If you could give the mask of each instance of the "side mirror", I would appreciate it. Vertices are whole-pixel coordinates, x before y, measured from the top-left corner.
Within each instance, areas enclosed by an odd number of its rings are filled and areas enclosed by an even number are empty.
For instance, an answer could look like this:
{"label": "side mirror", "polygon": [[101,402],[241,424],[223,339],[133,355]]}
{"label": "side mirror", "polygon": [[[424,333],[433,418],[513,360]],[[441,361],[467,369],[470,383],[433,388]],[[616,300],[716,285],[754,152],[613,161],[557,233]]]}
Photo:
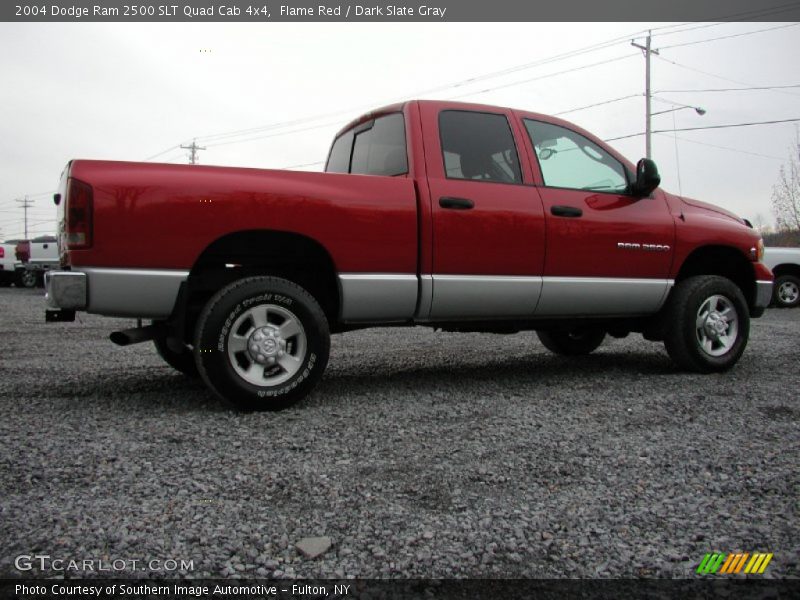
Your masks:
{"label": "side mirror", "polygon": [[638,161],[636,171],[636,180],[633,186],[633,193],[638,197],[644,197],[648,196],[659,186],[661,179],[656,165],[654,160],[643,158]]}

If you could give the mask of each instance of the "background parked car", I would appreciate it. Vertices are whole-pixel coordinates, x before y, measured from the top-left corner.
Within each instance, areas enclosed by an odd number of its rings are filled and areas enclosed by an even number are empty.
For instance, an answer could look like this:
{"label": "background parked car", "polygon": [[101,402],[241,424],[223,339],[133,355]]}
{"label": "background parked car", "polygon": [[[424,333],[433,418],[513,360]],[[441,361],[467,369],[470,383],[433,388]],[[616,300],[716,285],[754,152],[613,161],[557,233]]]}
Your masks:
{"label": "background parked car", "polygon": [[57,241],[54,236],[41,236],[30,240],[23,240],[18,243],[15,250],[16,257],[19,262],[16,271],[16,281],[18,285],[29,288],[43,285],[43,276],[45,271],[59,268],[59,255]]}
{"label": "background parked car", "polygon": [[772,271],[775,277],[773,292],[773,302],[775,306],[787,308],[800,306],[800,248],[767,247],[765,251],[764,262]]}

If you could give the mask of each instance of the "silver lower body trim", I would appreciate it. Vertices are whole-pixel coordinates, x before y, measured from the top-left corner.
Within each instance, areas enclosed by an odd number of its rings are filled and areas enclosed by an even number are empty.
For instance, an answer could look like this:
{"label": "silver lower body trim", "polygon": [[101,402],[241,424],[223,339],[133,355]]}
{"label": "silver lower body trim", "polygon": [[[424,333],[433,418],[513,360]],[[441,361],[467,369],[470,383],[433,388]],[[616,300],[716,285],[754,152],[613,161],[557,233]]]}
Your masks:
{"label": "silver lower body trim", "polygon": [[449,275],[374,274],[341,274],[339,278],[342,295],[341,320],[346,323],[370,323],[414,320],[418,322],[465,320],[517,319],[570,316],[603,317],[629,316],[653,314],[662,307],[675,281],[664,279]]}
{"label": "silver lower body trim", "polygon": [[507,276],[432,275],[433,293],[431,308],[428,318],[432,320],[511,318],[533,317],[542,287],[542,277]]}
{"label": "silver lower body trim", "polygon": [[764,281],[758,280],[756,283],[756,289],[755,308],[766,308],[770,303],[772,299],[773,289],[773,281]]}
{"label": "silver lower body trim", "polygon": [[339,280],[341,291],[341,312],[340,317],[343,322],[397,322],[410,320],[416,311],[419,286],[418,277],[414,274],[339,274]]}
{"label": "silver lower body trim", "polygon": [[166,318],[172,313],[181,283],[188,279],[189,271],[160,269],[134,269],[90,268],[80,267],[73,271],[86,274],[88,299],[86,308],[87,312],[111,316],[157,319]]}
{"label": "silver lower body trim", "polygon": [[607,316],[648,314],[657,312],[663,305],[671,288],[674,284],[674,280],[662,279],[558,277],[544,277],[541,297],[536,312],[536,316]]}

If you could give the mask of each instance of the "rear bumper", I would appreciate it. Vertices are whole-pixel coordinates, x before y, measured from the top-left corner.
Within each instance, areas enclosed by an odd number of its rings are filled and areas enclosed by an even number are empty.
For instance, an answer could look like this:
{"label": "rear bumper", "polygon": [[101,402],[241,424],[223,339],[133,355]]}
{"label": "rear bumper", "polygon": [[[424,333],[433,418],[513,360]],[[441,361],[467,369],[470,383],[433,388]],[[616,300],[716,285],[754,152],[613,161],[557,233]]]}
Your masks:
{"label": "rear bumper", "polygon": [[45,298],[48,307],[55,309],[82,310],[87,307],[87,277],[85,273],[69,271],[46,271],[44,277],[46,294]]}

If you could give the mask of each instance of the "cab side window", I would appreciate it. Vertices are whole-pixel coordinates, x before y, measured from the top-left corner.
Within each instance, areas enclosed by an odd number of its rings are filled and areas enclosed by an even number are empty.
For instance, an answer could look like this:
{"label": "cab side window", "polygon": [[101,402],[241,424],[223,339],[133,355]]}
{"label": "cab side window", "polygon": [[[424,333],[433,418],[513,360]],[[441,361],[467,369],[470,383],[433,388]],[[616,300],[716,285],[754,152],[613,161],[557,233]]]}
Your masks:
{"label": "cab side window", "polygon": [[522,179],[518,156],[512,133],[507,118],[502,115],[467,111],[447,110],[440,113],[439,124],[444,166],[447,178],[521,184]]}
{"label": "cab side window", "polygon": [[404,119],[402,113],[394,113],[359,125],[338,137],[333,144],[325,170],[329,172],[388,176],[407,174],[408,170]]}
{"label": "cab side window", "polygon": [[629,184],[625,168],[621,163],[598,145],[576,132],[554,124],[525,119],[524,123],[534,149],[542,174],[545,186],[581,190],[586,190],[613,193],[624,193],[628,190]]}

